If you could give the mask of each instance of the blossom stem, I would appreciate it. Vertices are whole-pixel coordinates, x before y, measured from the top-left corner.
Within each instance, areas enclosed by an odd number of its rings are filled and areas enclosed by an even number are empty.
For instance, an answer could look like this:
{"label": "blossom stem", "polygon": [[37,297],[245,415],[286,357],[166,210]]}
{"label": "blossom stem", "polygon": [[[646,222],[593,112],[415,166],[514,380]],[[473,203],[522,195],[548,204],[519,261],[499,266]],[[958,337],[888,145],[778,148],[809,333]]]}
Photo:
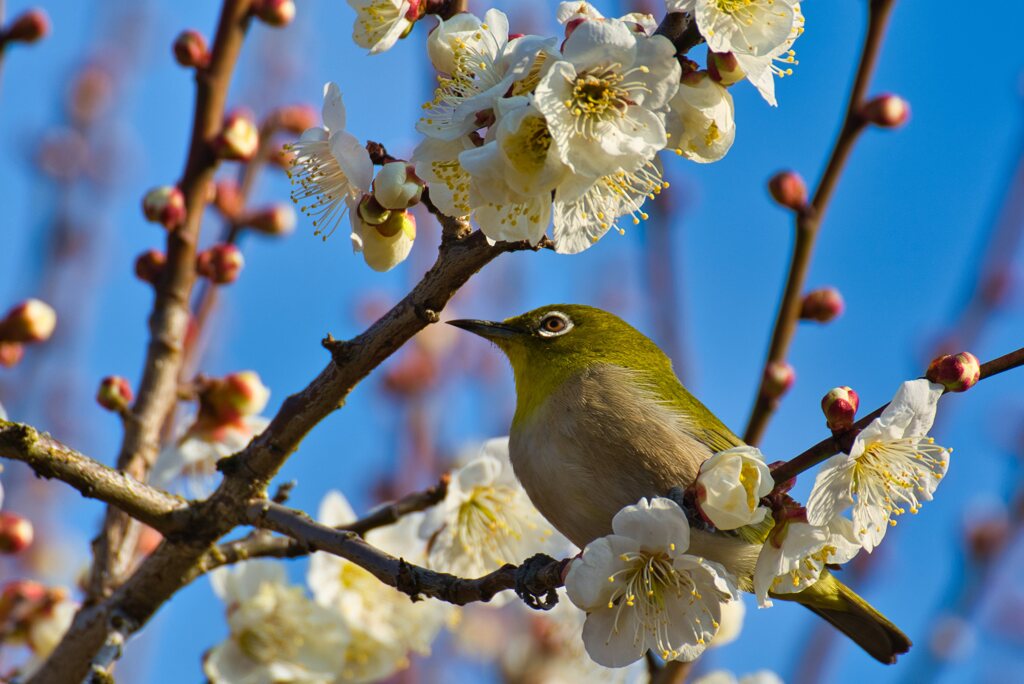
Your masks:
{"label": "blossom stem", "polygon": [[[847,430],[836,433],[771,471],[776,484],[783,483],[822,462],[838,452],[848,450],[856,434],[881,414],[888,404],[885,404],[860,419]],[[981,365],[980,379],[983,380],[1024,365],[1024,348],[1020,348]]]}
{"label": "blossom stem", "polygon": [[[824,171],[810,203],[796,214],[796,231],[786,284],[775,320],[769,351],[764,367],[785,361],[798,324],[803,291],[821,222],[846,162],[859,135],[867,125],[861,113],[870,80],[875,68],[894,0],[870,0],[868,7],[868,25],[844,119]],[[744,441],[753,445],[759,443],[770,419],[778,405],[778,399],[766,390],[767,375],[762,373],[760,384],[744,435]]]}

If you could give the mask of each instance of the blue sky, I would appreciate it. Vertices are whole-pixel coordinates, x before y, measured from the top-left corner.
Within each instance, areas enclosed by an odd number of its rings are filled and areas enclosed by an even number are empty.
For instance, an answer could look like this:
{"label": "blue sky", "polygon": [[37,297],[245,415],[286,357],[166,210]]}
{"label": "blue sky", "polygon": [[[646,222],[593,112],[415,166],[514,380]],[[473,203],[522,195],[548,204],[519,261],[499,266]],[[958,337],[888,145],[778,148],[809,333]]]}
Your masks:
{"label": "blue sky", "polygon": [[[818,399],[834,385],[853,385],[867,410],[887,401],[901,381],[922,373],[929,344],[954,315],[1022,143],[1020,37],[1024,6],[1007,2],[984,28],[984,45],[953,49],[951,37],[967,37],[962,2],[898,2],[872,91],[900,93],[913,105],[910,125],[898,131],[868,131],[858,143],[824,222],[808,285],[835,285],[846,297],[847,313],[829,326],[802,325],[790,354],[799,378],[769,429],[762,447],[771,459],[788,458],[825,436]],[[77,447],[109,463],[117,449],[118,425],[90,401],[98,378],[114,372],[138,380],[143,356],[150,292],[130,274],[133,256],[162,242],[161,232],[141,218],[138,201],[149,186],[174,181],[183,165],[193,97],[191,78],[170,59],[170,42],[183,27],[212,31],[216,2],[146,0],[121,28],[112,28],[121,3],[45,2],[54,30],[48,41],[6,54],[0,86],[0,197],[6,212],[0,227],[0,306],[37,293],[40,239],[54,218],[56,191],[27,164],[39,140],[61,122],[60,105],[73,72],[104,32],[122,47],[136,36],[117,109],[105,115],[102,132],[116,142],[111,181],[75,194],[70,200],[96,241],[85,300],[94,314],[75,339],[75,356],[46,365],[48,373],[68,372]],[[785,274],[792,231],[791,218],[768,199],[764,183],[776,169],[793,168],[814,182],[837,129],[863,29],[862,0],[805,2],[807,30],[797,44],[797,73],[778,84],[779,108],[770,108],[746,84],[734,87],[738,136],[726,160],[705,167],[670,158],[665,165],[682,210],[670,228],[677,322],[685,351],[676,358],[694,392],[732,428],[743,430]],[[422,220],[417,247],[407,264],[384,276],[369,271],[340,234],[323,244],[301,218],[296,234],[283,241],[247,240],[245,275],[226,292],[216,342],[203,367],[212,374],[255,368],[273,392],[270,410],[314,376],[327,360],[318,342],[328,330],[340,339],[358,332],[366,299],[393,303],[431,263],[437,231]],[[889,533],[874,573],[857,588],[919,644],[897,668],[883,668],[844,642],[829,662],[828,682],[911,681],[928,642],[928,625],[959,573],[955,560],[966,515],[991,509],[1007,487],[1008,446],[1023,409],[1020,372],[984,382],[968,394],[943,400],[939,441],[955,448],[950,473],[933,503]],[[275,104],[318,100],[323,82],[334,79],[345,94],[350,130],[358,137],[383,141],[397,156],[411,152],[419,106],[431,88],[421,26],[389,53],[369,58],[349,40],[353,14],[342,2],[300,2],[296,24],[280,32],[256,24],[246,45],[229,101],[263,111]],[[501,318],[556,300],[602,305],[650,332],[663,292],[648,287],[644,227],[605,238],[578,258],[529,253],[504,256],[455,304],[466,317]],[[405,418],[369,379],[307,439],[281,475],[300,481],[292,502],[311,511],[328,487],[341,487],[360,508],[373,503],[369,489],[394,468]],[[426,409],[443,452],[506,430],[513,406],[511,379],[497,353],[481,342],[465,341],[469,357],[490,366],[490,374],[469,386],[457,355],[445,371],[456,377]],[[198,681],[198,654],[226,632],[207,582],[199,581],[163,610],[137,649],[149,655],[147,682]],[[793,645],[804,642],[814,617],[793,605],[749,612],[745,638],[708,659],[741,673],[765,667],[790,675]],[[978,614],[975,657],[947,669],[944,681],[1018,681],[1024,674],[1022,636],[994,628],[992,599]],[[1024,341],[1020,298],[1014,296],[992,319],[972,351],[985,360],[1016,348]],[[512,30],[553,33],[553,3],[499,3],[510,12]],[[82,560],[101,508],[75,498],[60,517],[77,536],[73,550]],[[256,190],[260,200],[283,200],[289,191],[283,174],[268,171]],[[46,408],[23,397],[22,417],[62,435]],[[999,597],[1024,603],[1019,590],[1004,581]],[[8,1],[9,16],[30,3]],[[621,3],[596,3],[610,15]]]}

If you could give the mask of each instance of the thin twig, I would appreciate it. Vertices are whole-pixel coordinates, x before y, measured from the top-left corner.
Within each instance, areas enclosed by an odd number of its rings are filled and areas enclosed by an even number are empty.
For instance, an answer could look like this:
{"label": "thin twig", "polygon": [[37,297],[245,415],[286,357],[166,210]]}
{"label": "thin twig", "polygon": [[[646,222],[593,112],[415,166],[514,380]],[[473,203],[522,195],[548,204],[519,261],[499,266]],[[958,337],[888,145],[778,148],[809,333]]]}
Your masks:
{"label": "thin twig", "polygon": [[[894,0],[870,0],[868,7],[868,27],[842,125],[822,176],[812,199],[806,208],[796,214],[796,232],[786,285],[775,321],[765,369],[772,363],[785,361],[799,320],[801,299],[815,244],[822,220],[843,169],[855,142],[867,124],[861,113],[870,79],[875,67]],[[746,443],[757,444],[761,439],[769,420],[779,402],[766,391],[767,376],[763,373],[744,435]]]}
{"label": "thin twig", "polygon": [[655,675],[651,677],[651,684],[683,684],[686,680],[693,666],[693,662],[668,661],[665,665],[660,668]]}

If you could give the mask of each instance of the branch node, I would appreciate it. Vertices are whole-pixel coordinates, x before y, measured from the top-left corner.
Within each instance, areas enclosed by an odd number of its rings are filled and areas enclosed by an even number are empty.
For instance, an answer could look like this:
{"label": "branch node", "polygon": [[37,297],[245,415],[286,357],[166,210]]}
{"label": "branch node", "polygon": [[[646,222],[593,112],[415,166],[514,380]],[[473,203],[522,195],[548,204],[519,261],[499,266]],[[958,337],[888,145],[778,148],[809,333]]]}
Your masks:
{"label": "branch node", "polygon": [[536,554],[525,561],[515,571],[515,593],[525,602],[527,606],[535,610],[550,610],[558,604],[557,587],[562,585],[561,576],[562,563],[545,554]]}
{"label": "branch node", "polygon": [[436,323],[440,321],[440,316],[438,312],[431,308],[421,303],[414,304],[414,310],[418,318],[428,324]]}
{"label": "branch node", "polygon": [[418,578],[413,567],[403,559],[399,558],[399,566],[396,578],[396,589],[408,595],[414,602],[422,600],[423,596]]}

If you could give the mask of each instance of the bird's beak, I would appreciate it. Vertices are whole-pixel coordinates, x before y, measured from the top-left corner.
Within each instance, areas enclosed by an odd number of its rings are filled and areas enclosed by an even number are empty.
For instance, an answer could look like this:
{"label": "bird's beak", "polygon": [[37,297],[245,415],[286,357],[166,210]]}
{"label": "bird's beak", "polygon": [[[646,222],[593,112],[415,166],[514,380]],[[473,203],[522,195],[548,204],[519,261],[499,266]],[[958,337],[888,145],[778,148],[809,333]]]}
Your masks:
{"label": "bird's beak", "polygon": [[449,320],[447,323],[456,327],[463,329],[492,341],[511,338],[519,336],[520,331],[512,326],[499,322],[468,319]]}

